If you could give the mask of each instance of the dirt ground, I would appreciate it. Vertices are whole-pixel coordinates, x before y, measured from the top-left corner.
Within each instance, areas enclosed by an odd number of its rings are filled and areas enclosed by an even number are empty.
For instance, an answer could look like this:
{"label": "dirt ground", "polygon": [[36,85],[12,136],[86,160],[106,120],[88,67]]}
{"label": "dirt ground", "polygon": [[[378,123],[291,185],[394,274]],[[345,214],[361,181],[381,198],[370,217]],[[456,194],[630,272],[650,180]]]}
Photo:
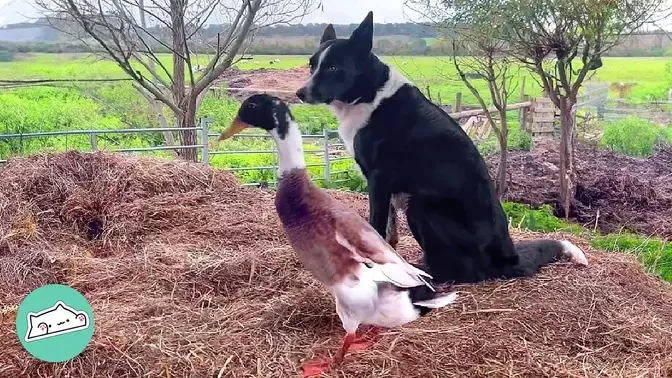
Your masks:
{"label": "dirt ground", "polygon": [[288,70],[270,69],[263,68],[248,70],[241,70],[235,67],[226,70],[220,78],[223,82],[219,85],[223,86],[228,83],[228,88],[260,89],[260,91],[239,91],[231,90],[227,93],[241,101],[255,93],[262,93],[265,91],[281,98],[288,103],[298,103],[299,101],[294,93],[303,85],[310,75],[307,67],[296,68]]}
{"label": "dirt ground", "polygon": [[[331,297],[301,266],[287,243],[273,206],[274,192],[240,186],[230,174],[180,162],[72,152],[12,160],[0,170],[0,299],[0,333],[4,334],[0,357],[0,378],[45,377],[299,377],[301,360],[335,352],[344,334]],[[588,252],[589,268],[561,262],[545,268],[533,278],[454,286],[461,294],[456,304],[404,327],[387,331],[371,350],[348,353],[343,365],[328,372],[328,377],[530,377],[672,377],[672,288],[649,274],[630,255],[598,253],[581,240],[568,236]],[[46,364],[31,358],[19,345],[14,326],[17,305],[29,291],[47,283],[67,283],[86,295],[95,313],[95,331],[91,343],[83,353],[67,364]],[[420,258],[420,250],[402,223],[400,253],[413,262]],[[366,218],[367,204],[364,194],[331,192]],[[564,235],[544,235],[512,231],[516,240]]]}
{"label": "dirt ground", "polygon": [[[287,70],[281,69],[263,68],[247,70],[242,70],[235,67],[226,70],[224,74],[220,77],[220,82],[217,86],[241,89],[260,89],[260,91],[241,91],[231,90],[227,91],[227,95],[231,96],[241,101],[255,93],[261,93],[265,92],[273,94],[281,98],[288,103],[300,103],[299,99],[295,96],[294,92],[303,85],[310,75],[308,67],[300,67]],[[477,106],[462,105],[461,111],[472,110],[480,107]],[[448,112],[453,112],[453,104],[446,104],[441,107]]]}
{"label": "dirt ground", "polygon": [[[592,228],[597,223],[598,228],[605,232],[618,231],[622,228],[640,233],[672,238],[672,149],[659,149],[651,158],[631,158],[599,150],[592,146],[579,145],[576,154],[577,176],[578,183],[575,198],[571,205],[570,216],[579,222]],[[559,159],[557,143],[549,142],[536,143],[532,151],[509,152],[509,187],[504,199],[533,205],[552,204],[562,216],[557,187]],[[488,159],[492,177],[496,175],[499,156],[495,154]]]}

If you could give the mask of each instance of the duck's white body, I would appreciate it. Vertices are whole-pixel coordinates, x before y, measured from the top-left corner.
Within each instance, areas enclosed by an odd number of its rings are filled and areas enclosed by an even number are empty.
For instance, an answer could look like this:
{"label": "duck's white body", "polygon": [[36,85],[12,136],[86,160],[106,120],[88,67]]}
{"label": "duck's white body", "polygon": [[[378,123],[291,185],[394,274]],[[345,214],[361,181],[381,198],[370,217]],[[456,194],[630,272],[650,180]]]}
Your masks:
{"label": "duck's white body", "polygon": [[423,304],[429,307],[441,307],[452,302],[457,298],[457,294],[454,293],[441,297],[442,301],[432,303],[426,302],[419,302],[413,303],[407,291],[401,290],[388,282],[375,281],[364,265],[356,274],[357,279],[349,279],[329,288],[335,298],[337,312],[343,324],[344,329],[349,333],[354,333],[361,324],[390,328],[400,327],[419,318],[421,314],[417,306]]}

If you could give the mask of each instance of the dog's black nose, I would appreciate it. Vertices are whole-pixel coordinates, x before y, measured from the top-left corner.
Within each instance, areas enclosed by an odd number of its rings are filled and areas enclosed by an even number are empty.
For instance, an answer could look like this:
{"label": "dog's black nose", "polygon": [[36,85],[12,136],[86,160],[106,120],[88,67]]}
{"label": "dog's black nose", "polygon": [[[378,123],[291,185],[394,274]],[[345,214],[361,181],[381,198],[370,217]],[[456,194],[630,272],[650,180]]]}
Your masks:
{"label": "dog's black nose", "polygon": [[301,101],[305,101],[307,96],[307,88],[305,87],[301,87],[298,91],[297,89],[296,95]]}

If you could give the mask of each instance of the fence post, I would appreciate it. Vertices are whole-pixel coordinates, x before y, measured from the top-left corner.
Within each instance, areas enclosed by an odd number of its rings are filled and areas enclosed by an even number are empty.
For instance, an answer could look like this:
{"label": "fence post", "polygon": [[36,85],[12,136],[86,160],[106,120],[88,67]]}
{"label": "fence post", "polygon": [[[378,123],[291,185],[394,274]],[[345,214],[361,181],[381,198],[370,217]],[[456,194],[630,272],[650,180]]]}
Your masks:
{"label": "fence post", "polygon": [[[529,134],[529,131],[527,127],[527,121],[528,115],[530,111],[531,106],[529,107],[524,107],[520,109],[519,116],[519,122],[520,130],[523,131],[527,131]],[[525,102],[530,100],[530,96],[528,95],[523,94],[521,97],[521,102]]]}
{"label": "fence post", "polygon": [[325,187],[329,187],[330,183],[330,167],[329,144],[329,138],[330,134],[326,124],[322,124],[324,140],[324,179]]}
{"label": "fence post", "polygon": [[93,152],[97,151],[97,137],[95,133],[91,132],[89,135],[89,139],[90,143],[91,152]]}
{"label": "fence post", "polygon": [[202,154],[202,163],[209,166],[209,150],[208,137],[209,123],[215,120],[210,117],[204,117],[206,118],[201,118],[200,122],[201,132]]}
{"label": "fence post", "polygon": [[278,181],[278,171],[279,167],[278,164],[278,160],[279,160],[277,155],[276,142],[275,144],[272,140],[271,145],[271,164],[273,176],[273,181],[275,182],[275,186],[277,187]]}
{"label": "fence post", "polygon": [[460,112],[461,110],[462,98],[462,94],[461,92],[457,92],[456,94],[455,101],[455,106],[453,112]]}
{"label": "fence post", "polygon": [[[523,76],[522,79],[520,86],[520,90],[519,101],[522,102],[526,101],[525,88],[526,80],[526,76]],[[525,121],[524,121],[526,110],[525,108],[520,108],[518,116],[519,116],[520,130],[525,130],[525,124],[524,126]]]}

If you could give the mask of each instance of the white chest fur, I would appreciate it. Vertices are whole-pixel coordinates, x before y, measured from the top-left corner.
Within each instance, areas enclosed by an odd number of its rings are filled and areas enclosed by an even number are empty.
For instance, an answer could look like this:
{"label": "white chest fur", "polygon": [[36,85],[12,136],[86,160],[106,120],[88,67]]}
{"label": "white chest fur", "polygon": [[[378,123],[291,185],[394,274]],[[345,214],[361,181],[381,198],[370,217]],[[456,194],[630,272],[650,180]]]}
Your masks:
{"label": "white chest fur", "polygon": [[[338,129],[339,135],[343,141],[347,151],[351,156],[355,157],[354,146],[354,139],[358,131],[366,125],[373,110],[371,104],[360,104],[352,105],[336,101],[329,105],[330,110],[334,113],[338,120],[339,124]],[[360,176],[366,180],[358,164],[355,163],[354,165]]]}
{"label": "white chest fur", "polygon": [[336,101],[328,106],[338,119],[339,124],[338,129],[339,135],[344,142],[346,149],[351,156],[354,156],[354,139],[358,131],[366,125],[373,110],[372,104],[360,104],[352,105]]}

